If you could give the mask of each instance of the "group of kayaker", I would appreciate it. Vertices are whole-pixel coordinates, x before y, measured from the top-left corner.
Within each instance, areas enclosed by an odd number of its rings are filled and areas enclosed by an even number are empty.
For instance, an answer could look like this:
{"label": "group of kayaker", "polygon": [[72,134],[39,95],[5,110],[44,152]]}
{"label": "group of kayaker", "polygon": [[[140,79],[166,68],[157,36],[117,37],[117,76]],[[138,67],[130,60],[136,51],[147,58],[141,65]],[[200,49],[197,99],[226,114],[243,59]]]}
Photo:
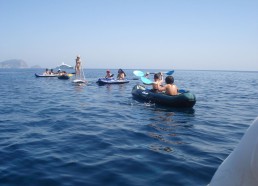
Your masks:
{"label": "group of kayaker", "polygon": [[[126,73],[121,69],[119,69],[118,72],[117,79],[120,80],[124,80],[126,76]],[[105,78],[111,78],[115,75],[114,74],[113,75],[109,69],[108,71],[107,69]]]}
{"label": "group of kayaker", "polygon": [[60,69],[56,72],[52,71],[54,70],[52,69],[49,70],[47,67],[45,71],[45,72],[42,74],[46,76],[51,75],[63,75],[67,74],[66,71],[61,71]]}
{"label": "group of kayaker", "polygon": [[54,75],[55,73],[54,74],[53,69],[49,70],[47,67],[45,71],[43,74],[44,75]]}
{"label": "group of kayaker", "polygon": [[[178,89],[176,85],[174,83],[174,77],[170,75],[165,78],[166,85],[162,85],[163,81],[163,75],[160,71],[160,73],[155,73],[154,76],[154,81],[152,85],[152,91],[158,93],[156,92],[161,92],[165,91],[166,94],[171,95],[177,95],[178,93]],[[146,75],[145,76],[146,78]]]}
{"label": "group of kayaker", "polygon": [[[176,85],[174,84],[174,80],[173,76],[170,75],[165,78],[166,85],[162,85],[163,81],[163,75],[160,71],[160,73],[155,73],[154,76],[154,81],[152,84],[152,91],[155,92],[164,92],[169,95],[177,95],[178,93],[178,89]],[[79,54],[75,60],[75,70],[76,76],[81,76],[81,74],[82,68],[80,55]],[[47,68],[46,71],[45,70],[44,75],[56,75],[54,74],[62,75],[67,74],[65,73],[67,72],[58,70],[58,72],[53,72],[53,69],[50,70],[50,72]],[[119,69],[118,72],[117,76],[117,80],[125,80],[126,76],[126,73],[121,69]],[[108,71],[107,69],[105,78],[113,78],[114,74],[113,75],[109,69]],[[147,78],[149,78],[150,73],[148,71],[144,76]]]}
{"label": "group of kayaker", "polygon": [[[162,85],[163,81],[163,74],[161,73],[158,73],[154,74],[154,81],[152,85],[152,91],[155,92],[164,92],[169,95],[177,95],[178,93],[178,89],[176,85],[174,83],[174,79],[171,75],[166,77],[165,79],[166,85]],[[75,69],[76,75],[80,75],[81,69],[81,60],[79,54],[76,59]],[[126,76],[126,73],[121,69],[118,70],[117,80],[124,80]],[[107,69],[105,78],[111,78],[115,75],[114,74],[113,75],[109,69],[108,71]],[[148,71],[145,75],[145,76],[147,79],[150,73]]]}

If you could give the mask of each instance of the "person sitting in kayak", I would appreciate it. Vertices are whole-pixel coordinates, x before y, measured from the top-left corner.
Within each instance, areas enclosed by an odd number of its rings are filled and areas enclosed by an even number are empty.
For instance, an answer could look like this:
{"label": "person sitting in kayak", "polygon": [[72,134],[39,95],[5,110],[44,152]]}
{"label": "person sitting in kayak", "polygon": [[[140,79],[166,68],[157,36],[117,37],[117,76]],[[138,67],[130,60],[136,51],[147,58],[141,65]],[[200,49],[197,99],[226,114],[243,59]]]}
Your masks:
{"label": "person sitting in kayak", "polygon": [[162,87],[161,86],[159,87],[158,88],[159,91],[165,91],[166,94],[171,95],[178,95],[178,89],[176,85],[174,84],[174,80],[173,76],[167,76],[165,79],[166,85]]}
{"label": "person sitting in kayak", "polygon": [[44,75],[49,75],[50,73],[47,67],[45,71],[43,74]]}
{"label": "person sitting in kayak", "polygon": [[55,73],[54,74],[53,69],[51,69],[49,73],[50,75],[54,75]]}
{"label": "person sitting in kayak", "polygon": [[117,79],[120,80],[124,80],[126,76],[125,72],[121,69],[119,69],[118,72]]}
{"label": "person sitting in kayak", "polygon": [[147,72],[146,72],[144,76],[144,77],[149,78],[149,74],[151,73]]}
{"label": "person sitting in kayak", "polygon": [[113,74],[111,74],[110,70],[108,70],[107,69],[105,78],[111,78],[115,75]]}
{"label": "person sitting in kayak", "polygon": [[159,87],[160,87],[163,80],[162,78],[162,74],[161,73],[158,73],[154,74],[154,82],[152,84],[152,90],[150,91],[155,92],[159,92]]}

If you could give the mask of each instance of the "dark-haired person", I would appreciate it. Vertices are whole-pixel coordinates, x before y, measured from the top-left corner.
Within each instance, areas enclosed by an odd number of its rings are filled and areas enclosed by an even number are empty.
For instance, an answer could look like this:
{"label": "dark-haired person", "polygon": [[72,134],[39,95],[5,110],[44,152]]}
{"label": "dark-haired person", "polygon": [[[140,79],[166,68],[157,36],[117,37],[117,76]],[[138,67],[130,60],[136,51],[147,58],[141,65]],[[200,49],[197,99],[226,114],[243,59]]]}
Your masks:
{"label": "dark-haired person", "polygon": [[155,92],[159,92],[159,87],[161,86],[162,80],[162,74],[161,73],[157,73],[155,74],[154,75],[154,82],[152,84],[152,90],[150,91]]}
{"label": "dark-haired person", "polygon": [[49,73],[50,75],[54,75],[55,74],[52,68]]}
{"label": "dark-haired person", "polygon": [[44,71],[43,75],[50,75],[50,72],[48,68],[46,68],[45,73]]}
{"label": "dark-haired person", "polygon": [[125,72],[121,69],[119,69],[118,72],[117,79],[120,80],[124,80],[126,76]]}
{"label": "dark-haired person", "polygon": [[178,95],[178,89],[176,85],[174,84],[174,80],[173,76],[167,76],[165,79],[166,85],[162,86],[164,87],[159,87],[159,91],[165,91],[166,94],[171,95]]}

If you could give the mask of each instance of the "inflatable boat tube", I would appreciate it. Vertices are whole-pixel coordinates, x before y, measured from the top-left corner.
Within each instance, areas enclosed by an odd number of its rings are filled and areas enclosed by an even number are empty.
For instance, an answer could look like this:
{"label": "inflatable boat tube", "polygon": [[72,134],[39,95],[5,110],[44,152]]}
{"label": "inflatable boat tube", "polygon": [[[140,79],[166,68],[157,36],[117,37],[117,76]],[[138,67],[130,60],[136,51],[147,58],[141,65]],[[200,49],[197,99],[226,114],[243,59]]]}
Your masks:
{"label": "inflatable boat tube", "polygon": [[99,78],[97,82],[99,85],[110,84],[122,84],[129,83],[129,80],[125,79],[124,80],[120,80],[113,78]]}
{"label": "inflatable boat tube", "polygon": [[233,152],[224,160],[215,173],[209,185],[210,186],[258,186],[258,137],[257,133],[258,129],[258,117],[256,119],[250,126]]}
{"label": "inflatable boat tube", "polygon": [[67,75],[62,75],[58,76],[58,79],[66,80],[71,78]]}
{"label": "inflatable boat tube", "polygon": [[42,74],[42,75],[35,73],[35,76],[38,77],[55,77],[60,76],[58,74],[48,75],[46,75]]}
{"label": "inflatable boat tube", "polygon": [[172,107],[186,107],[190,108],[194,106],[196,102],[196,98],[194,94],[193,94],[188,91],[180,90],[181,93],[177,95],[174,96],[168,95],[164,93],[156,93],[148,89],[147,89],[142,85],[135,85],[132,90],[132,92],[131,92],[134,98],[137,99],[160,105],[162,105]]}

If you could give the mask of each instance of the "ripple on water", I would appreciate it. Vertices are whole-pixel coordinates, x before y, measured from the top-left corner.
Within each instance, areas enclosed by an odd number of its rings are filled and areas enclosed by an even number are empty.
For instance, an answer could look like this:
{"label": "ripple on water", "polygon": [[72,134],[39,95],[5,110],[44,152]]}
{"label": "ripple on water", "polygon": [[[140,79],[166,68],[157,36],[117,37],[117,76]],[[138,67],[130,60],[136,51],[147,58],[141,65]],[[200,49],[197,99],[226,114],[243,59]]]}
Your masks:
{"label": "ripple on water", "polygon": [[[71,81],[61,81],[56,78],[34,78],[35,69],[27,69],[23,70],[0,70],[1,82],[0,126],[0,183],[6,186],[17,185],[118,185],[207,185],[216,169],[225,158],[235,147],[250,124],[257,114],[258,85],[256,73],[234,72],[192,71],[176,71],[175,76],[176,83],[180,88],[187,89],[196,94],[197,102],[193,109],[174,109],[136,101],[131,96],[131,88],[141,81],[132,81],[127,85],[101,86],[95,84],[96,79],[103,74],[101,70],[87,70],[85,74],[90,83],[85,86],[74,86]],[[132,70],[128,70],[128,78],[133,78]]]}

